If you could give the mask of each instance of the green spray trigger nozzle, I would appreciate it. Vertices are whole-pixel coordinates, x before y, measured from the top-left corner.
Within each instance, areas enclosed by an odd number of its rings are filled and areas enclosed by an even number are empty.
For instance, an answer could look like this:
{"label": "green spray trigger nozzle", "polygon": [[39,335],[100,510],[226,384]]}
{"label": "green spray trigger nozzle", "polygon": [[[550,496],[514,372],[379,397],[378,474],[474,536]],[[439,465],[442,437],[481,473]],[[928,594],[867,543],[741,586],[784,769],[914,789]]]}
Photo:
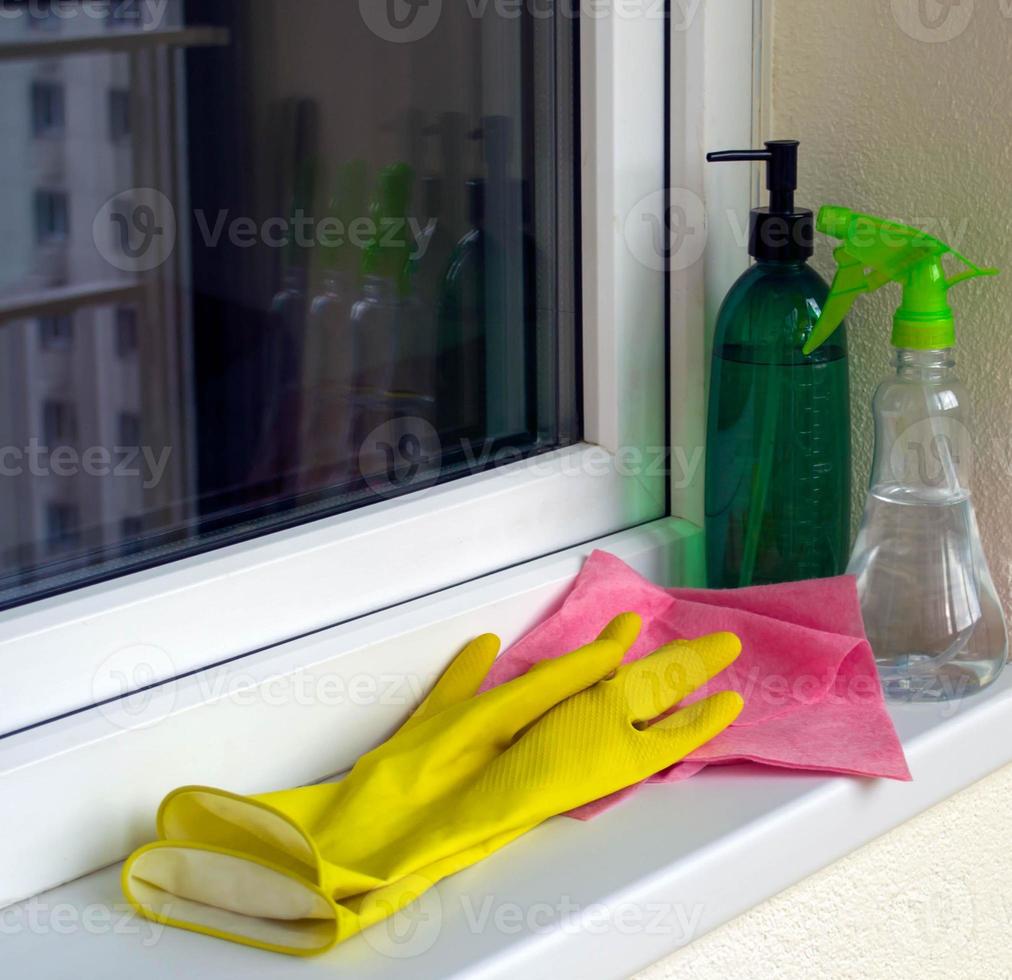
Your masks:
{"label": "green spray trigger nozzle", "polygon": [[[860,295],[873,292],[890,282],[897,282],[903,286],[903,301],[894,319],[893,346],[913,349],[942,349],[955,344],[954,318],[947,299],[948,290],[960,283],[976,277],[998,275],[997,269],[978,267],[944,242],[918,229],[841,207],[829,206],[820,211],[817,222],[818,231],[844,242],[835,252],[838,270],[820,319],[804,349],[808,356],[826,342],[844,320]],[[951,255],[966,266],[966,271],[948,279],[943,263],[944,255]]]}

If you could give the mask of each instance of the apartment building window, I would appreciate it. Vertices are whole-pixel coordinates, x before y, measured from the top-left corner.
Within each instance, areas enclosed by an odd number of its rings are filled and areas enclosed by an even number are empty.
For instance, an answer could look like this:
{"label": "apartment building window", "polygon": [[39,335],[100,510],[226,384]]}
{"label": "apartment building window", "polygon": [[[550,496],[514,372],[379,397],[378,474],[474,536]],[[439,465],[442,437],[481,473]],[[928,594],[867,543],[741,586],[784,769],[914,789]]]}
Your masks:
{"label": "apartment building window", "polygon": [[73,442],[77,436],[77,421],[75,407],[69,402],[61,400],[51,399],[45,402],[43,408],[43,432],[46,447],[50,449]]}
{"label": "apartment building window", "polygon": [[35,195],[35,219],[37,240],[41,244],[65,239],[69,232],[69,199],[67,193],[63,191],[47,189],[39,189]]}
{"label": "apartment building window", "polygon": [[112,89],[109,93],[108,107],[109,117],[109,129],[110,139],[114,142],[119,142],[129,137],[131,133],[131,101],[129,91],[122,89]]}
{"label": "apartment building window", "polygon": [[71,503],[62,503],[52,502],[47,505],[46,512],[46,537],[48,550],[52,553],[57,553],[70,550],[77,547],[80,541],[80,511],[78,505]]}
{"label": "apartment building window", "polygon": [[46,350],[62,350],[70,348],[73,344],[74,330],[73,317],[68,314],[63,315],[41,317],[38,322],[39,337],[42,348]]}
{"label": "apartment building window", "polygon": [[45,81],[38,81],[32,84],[31,95],[32,132],[36,137],[57,136],[63,132],[65,125],[65,106],[64,89],[61,83]]}
{"label": "apartment building window", "polygon": [[136,353],[139,345],[138,326],[138,314],[135,307],[119,307],[116,312],[116,347],[117,355],[121,358],[128,358]]}

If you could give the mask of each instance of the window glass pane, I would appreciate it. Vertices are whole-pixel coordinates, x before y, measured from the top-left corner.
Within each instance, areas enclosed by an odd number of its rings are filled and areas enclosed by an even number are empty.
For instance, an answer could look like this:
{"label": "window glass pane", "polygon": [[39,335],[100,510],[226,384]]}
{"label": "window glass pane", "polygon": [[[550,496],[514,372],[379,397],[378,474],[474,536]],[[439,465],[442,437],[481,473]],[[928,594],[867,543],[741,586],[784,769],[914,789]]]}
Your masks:
{"label": "window glass pane", "polygon": [[406,6],[313,0],[201,0],[104,4],[7,0],[0,24],[0,167],[5,246],[0,268],[0,607],[373,503],[574,443],[579,439],[576,20],[569,8],[458,3]]}

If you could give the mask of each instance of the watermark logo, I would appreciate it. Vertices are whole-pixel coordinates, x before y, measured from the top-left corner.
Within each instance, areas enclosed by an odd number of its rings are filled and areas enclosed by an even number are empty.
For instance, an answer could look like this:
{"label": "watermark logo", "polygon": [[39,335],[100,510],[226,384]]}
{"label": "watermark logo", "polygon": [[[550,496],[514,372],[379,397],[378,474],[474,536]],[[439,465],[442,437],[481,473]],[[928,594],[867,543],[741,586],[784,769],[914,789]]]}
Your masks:
{"label": "watermark logo", "polygon": [[891,0],[892,15],[900,29],[912,39],[927,43],[942,43],[950,41],[963,34],[973,18],[976,0]]}
{"label": "watermark logo", "polygon": [[924,881],[890,897],[888,904],[897,926],[893,933],[901,949],[920,958],[936,954],[940,955],[967,947],[979,926],[973,892],[966,879],[956,874],[951,875],[926,876]]}
{"label": "watermark logo", "polygon": [[957,419],[942,416],[920,420],[906,427],[894,442],[890,455],[893,478],[902,485],[950,491],[968,488],[972,485],[974,460],[973,437],[967,426]]}
{"label": "watermark logo", "polygon": [[629,250],[639,263],[654,271],[683,271],[695,265],[703,256],[707,241],[706,207],[700,196],[685,188],[673,188],[667,191],[659,190],[639,200],[627,215],[624,225],[624,236]]}
{"label": "watermark logo", "polygon": [[442,462],[442,447],[438,432],[430,422],[418,416],[405,416],[392,419],[373,429],[361,444],[359,452],[359,466],[367,484],[374,493],[382,497],[396,496],[408,489],[416,490],[428,488],[436,484],[441,476]]}
{"label": "watermark logo", "polygon": [[[526,17],[536,21],[569,20],[583,19],[597,21],[612,17],[623,20],[647,19],[661,21],[669,19],[674,30],[684,33],[691,28],[703,4],[703,0],[674,0],[670,16],[664,0],[581,0],[577,3],[560,3],[556,0],[457,0],[456,14],[478,20],[493,18],[514,22]],[[361,16],[369,30],[380,39],[401,44],[422,40],[430,35],[440,20],[443,9],[443,0],[359,0]]]}
{"label": "watermark logo", "polygon": [[135,188],[118,194],[108,200],[98,212],[93,223],[93,240],[99,253],[105,261],[118,270],[134,274],[154,271],[167,262],[173,253],[177,236],[177,226],[175,210],[167,197],[158,190],[151,188]]}
{"label": "watermark logo", "polygon": [[678,903],[637,903],[631,902],[582,904],[565,895],[528,905],[501,899],[494,894],[477,895],[472,892],[459,897],[459,908],[447,908],[430,881],[419,875],[413,875],[392,886],[366,896],[361,913],[363,919],[379,923],[362,933],[364,940],[377,952],[390,959],[407,960],[427,953],[439,941],[444,922],[453,921],[454,927],[474,936],[494,934],[506,936],[663,936],[682,947],[699,935],[705,910],[702,905],[689,906]]}
{"label": "watermark logo", "polygon": [[383,40],[400,44],[416,42],[424,39],[436,28],[442,13],[442,0],[359,0],[359,8],[363,20],[372,33]]}
{"label": "watermark logo", "polygon": [[[246,250],[258,247],[284,249],[294,245],[305,250],[320,248],[331,250],[347,246],[363,251],[370,249],[398,250],[414,262],[424,259],[438,226],[437,218],[388,217],[377,220],[370,216],[361,216],[345,222],[331,216],[319,218],[299,208],[289,217],[271,217],[261,221],[223,209],[211,214],[198,208],[190,216],[199,241],[209,250],[224,247]],[[175,208],[165,194],[150,188],[133,188],[116,194],[103,205],[93,220],[93,239],[100,256],[117,270],[133,273],[151,272],[165,264],[173,254],[178,237],[178,220]]]}
{"label": "watermark logo", "polygon": [[433,948],[439,939],[442,930],[444,911],[438,890],[434,889],[431,880],[417,875],[409,875],[394,885],[366,895],[359,913],[365,921],[377,921],[377,925],[365,930],[362,935],[366,943],[376,952],[389,959],[406,960],[421,956]]}
{"label": "watermark logo", "polygon": [[124,647],[109,655],[98,667],[92,679],[92,696],[104,718],[119,729],[133,730],[151,727],[166,718],[175,707],[176,685],[172,680],[178,672],[168,652],[155,645],[139,643]]}

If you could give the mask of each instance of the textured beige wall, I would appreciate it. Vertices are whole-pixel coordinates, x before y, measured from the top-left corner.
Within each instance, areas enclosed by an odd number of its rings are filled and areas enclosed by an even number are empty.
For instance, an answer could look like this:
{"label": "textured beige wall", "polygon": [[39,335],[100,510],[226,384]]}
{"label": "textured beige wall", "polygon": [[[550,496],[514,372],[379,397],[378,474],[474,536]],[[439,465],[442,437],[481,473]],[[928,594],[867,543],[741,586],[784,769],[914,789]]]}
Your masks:
{"label": "textured beige wall", "polygon": [[[800,200],[813,207],[834,203],[930,227],[974,261],[1006,270],[1000,279],[971,282],[952,291],[958,331],[958,371],[973,395],[976,413],[975,503],[993,575],[1006,608],[1012,608],[1012,306],[1012,0],[843,0],[774,0],[773,136],[802,140]],[[891,318],[900,298],[897,286],[862,300],[851,318],[856,521],[863,508],[873,446],[870,406],[874,388],[889,369]],[[834,267],[828,245],[822,245],[817,265],[829,278]]]}
{"label": "textured beige wall", "polygon": [[638,976],[637,980],[902,980],[962,980],[1009,980],[1012,976],[1012,852],[1008,840],[1008,802],[1012,793],[1012,767],[1007,768],[709,935]]}
{"label": "textured beige wall", "polygon": [[[979,264],[1002,266],[1005,276],[959,287],[952,294],[959,325],[958,370],[974,396],[977,425],[975,502],[992,571],[1006,608],[1012,607],[1012,191],[1012,0],[774,0],[773,137],[802,140],[800,200],[813,207],[831,202],[926,226]],[[820,977],[1012,978],[1012,850],[1007,842],[1012,766],[703,939],[643,974],[640,980],[785,980]],[[900,295],[890,288],[863,300],[851,320],[855,438],[855,521],[863,508],[873,446],[870,404],[875,387],[889,369],[891,317]],[[830,248],[823,244],[816,264],[828,278],[833,274]]]}

